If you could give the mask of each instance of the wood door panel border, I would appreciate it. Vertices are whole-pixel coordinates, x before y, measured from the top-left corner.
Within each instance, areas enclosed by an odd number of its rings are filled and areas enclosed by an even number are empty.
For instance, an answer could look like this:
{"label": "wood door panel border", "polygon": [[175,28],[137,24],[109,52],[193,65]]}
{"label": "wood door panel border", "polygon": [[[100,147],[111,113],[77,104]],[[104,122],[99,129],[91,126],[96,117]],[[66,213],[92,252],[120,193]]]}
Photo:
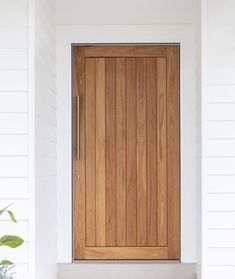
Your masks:
{"label": "wood door panel border", "polygon": [[94,46],[81,46],[78,48],[83,49],[83,54],[81,54],[85,57],[147,57],[164,57],[168,55],[170,47],[171,48],[178,48],[178,45],[162,45],[155,46],[157,45],[106,45],[102,46],[96,45],[92,45]]}
{"label": "wood door panel border", "polygon": [[168,259],[168,248],[166,247],[104,247],[87,247],[85,248],[84,259],[126,259],[130,260],[135,259]]}

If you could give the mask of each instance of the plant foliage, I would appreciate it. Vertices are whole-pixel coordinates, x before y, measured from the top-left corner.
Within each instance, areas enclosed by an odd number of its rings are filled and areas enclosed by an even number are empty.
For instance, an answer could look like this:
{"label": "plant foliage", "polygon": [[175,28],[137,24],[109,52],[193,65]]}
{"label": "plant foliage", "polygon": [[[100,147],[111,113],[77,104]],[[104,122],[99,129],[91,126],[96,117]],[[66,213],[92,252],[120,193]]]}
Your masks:
{"label": "plant foliage", "polygon": [[[0,238],[0,250],[2,245],[3,246],[4,246],[12,248],[16,248],[22,245],[24,241],[21,237],[14,235],[5,235],[1,237]],[[0,259],[0,279],[7,279],[14,278],[9,273],[13,266],[13,262],[7,259]],[[16,223],[17,222],[15,217],[12,211],[9,210],[10,205],[0,210],[0,216],[2,216],[4,214],[8,214],[12,222]]]}

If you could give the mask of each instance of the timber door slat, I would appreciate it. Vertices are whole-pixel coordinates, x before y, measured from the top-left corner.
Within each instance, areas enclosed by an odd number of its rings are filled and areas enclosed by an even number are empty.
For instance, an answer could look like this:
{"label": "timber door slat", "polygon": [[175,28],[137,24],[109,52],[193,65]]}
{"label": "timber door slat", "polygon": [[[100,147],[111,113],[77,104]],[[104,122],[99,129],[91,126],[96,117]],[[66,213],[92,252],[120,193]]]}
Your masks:
{"label": "timber door slat", "polygon": [[105,76],[105,58],[97,58],[96,61],[96,106],[95,110],[96,114],[96,137],[95,135],[96,141],[96,246],[106,246],[106,229],[105,231],[106,226],[105,201],[106,201],[105,196],[105,135]]}
{"label": "timber door slat", "polygon": [[116,188],[117,216],[117,246],[126,246],[126,219],[127,221],[126,210],[126,90],[125,75],[126,71],[125,62],[125,58],[117,58],[116,61],[116,151],[117,149],[116,158]]}
{"label": "timber door slat", "polygon": [[169,52],[168,59],[167,70],[168,68],[167,83],[167,148],[167,162],[168,204],[168,235],[169,257],[174,259],[179,257],[179,231],[178,227],[179,221],[179,166],[178,162],[179,158],[179,121],[175,116],[177,115],[179,118],[179,95],[175,93],[179,87],[179,81],[176,74],[178,70],[179,64],[178,57],[178,48],[171,46],[168,51]]}
{"label": "timber door slat", "polygon": [[159,58],[157,62],[157,176],[158,194],[157,192],[158,202],[157,200],[158,208],[157,210],[158,214],[158,246],[167,246],[167,164],[167,160],[166,156],[167,148],[167,141],[166,134],[167,136],[166,121],[166,115],[167,105],[166,101],[167,85],[166,81],[167,69],[166,58]]}
{"label": "timber door slat", "polygon": [[126,96],[127,116],[126,114],[127,122],[127,127],[126,125],[127,133],[126,132],[127,140],[127,148],[126,152],[127,160],[126,166],[127,178],[127,246],[136,246],[136,232],[137,224],[136,220],[137,202],[137,191],[136,184],[137,178],[136,147],[136,128],[137,124],[136,117],[136,58],[127,58],[126,61]]}
{"label": "timber door slat", "polygon": [[[179,259],[180,255],[179,240],[180,236],[179,223],[180,218],[179,205],[180,188],[179,125],[179,45],[119,45],[100,46],[77,46],[73,48],[73,158],[74,242],[74,259]],[[79,119],[76,105],[76,96],[80,96]],[[77,136],[80,142],[80,158],[77,158]]]}
{"label": "timber door slat", "polygon": [[146,58],[141,58],[137,60],[137,246],[147,246],[147,203],[146,199],[147,185],[146,158],[147,139],[146,126],[147,108],[146,104],[147,98],[147,91],[146,93],[147,86],[146,82],[147,68]]}
{"label": "timber door slat", "polygon": [[85,163],[84,165],[85,157],[85,101],[86,97],[84,87],[85,89],[85,83],[84,79],[85,71],[85,61],[83,57],[83,51],[81,50],[75,49],[73,53],[73,114],[73,147],[76,146],[76,148],[73,148],[73,158],[76,158],[77,150],[76,142],[77,142],[77,117],[76,99],[78,95],[80,98],[80,150],[80,160],[74,160],[73,169],[74,198],[74,205],[73,210],[75,218],[74,223],[74,235],[77,235],[74,238],[74,257],[79,257],[83,258],[85,255],[85,218],[86,220],[85,211],[85,190],[86,192],[85,183]]}
{"label": "timber door slat", "polygon": [[105,76],[106,90],[106,141],[105,145],[106,149],[106,208],[106,242],[107,246],[116,246],[116,178],[116,146],[115,142],[116,134],[116,130],[115,126],[116,120],[116,97],[115,99],[116,91],[116,63],[115,58],[106,58],[106,72]]}
{"label": "timber door slat", "polygon": [[156,175],[157,167],[157,122],[157,84],[156,80],[157,74],[157,59],[153,58],[154,59],[147,59],[147,242],[148,246],[156,246],[157,244],[157,189],[157,179]]}
{"label": "timber door slat", "polygon": [[86,61],[86,123],[86,158],[85,162],[86,166],[86,246],[95,246],[96,244],[95,234],[96,230],[96,156],[95,151],[96,145],[95,122],[96,124],[95,115],[95,99],[96,95],[95,78],[95,60],[87,58]]}

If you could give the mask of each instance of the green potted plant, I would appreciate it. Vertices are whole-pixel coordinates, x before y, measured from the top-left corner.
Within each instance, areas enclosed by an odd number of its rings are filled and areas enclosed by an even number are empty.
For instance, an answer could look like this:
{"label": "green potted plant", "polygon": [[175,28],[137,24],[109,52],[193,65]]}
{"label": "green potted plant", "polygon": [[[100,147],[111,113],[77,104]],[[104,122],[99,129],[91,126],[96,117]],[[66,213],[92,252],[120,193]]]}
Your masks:
{"label": "green potted plant", "polygon": [[[16,248],[22,245],[24,241],[21,237],[14,235],[5,235],[1,237],[0,238],[0,246],[5,246],[12,248]],[[9,279],[13,278],[13,273],[12,275],[11,271],[14,265],[13,262],[7,259],[0,259],[0,279]],[[12,211],[9,210],[9,205],[1,210],[0,211],[0,217],[4,214],[8,214],[11,220],[15,223],[17,222],[15,217]]]}

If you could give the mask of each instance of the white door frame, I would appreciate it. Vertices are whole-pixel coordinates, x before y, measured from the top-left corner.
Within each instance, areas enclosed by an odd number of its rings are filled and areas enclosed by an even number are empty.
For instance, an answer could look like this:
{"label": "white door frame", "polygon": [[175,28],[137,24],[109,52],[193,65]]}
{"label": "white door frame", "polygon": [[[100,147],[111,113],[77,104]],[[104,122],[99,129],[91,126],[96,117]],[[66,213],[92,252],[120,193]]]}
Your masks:
{"label": "white door frame", "polygon": [[197,135],[199,128],[197,124],[200,112],[197,113],[196,96],[197,85],[196,76],[197,72],[196,59],[196,36],[194,26],[190,25],[84,25],[68,26],[58,26],[57,33],[57,104],[58,112],[57,117],[58,125],[57,142],[58,158],[57,173],[58,181],[57,185],[58,205],[57,215],[58,227],[58,262],[68,263],[72,261],[72,231],[72,174],[71,117],[71,44],[103,43],[180,43],[181,54],[180,55],[180,75],[181,79],[180,83],[181,107],[181,262],[196,262],[196,232],[197,228],[196,223],[196,186],[200,186],[197,180],[197,161],[199,150],[197,147]]}

